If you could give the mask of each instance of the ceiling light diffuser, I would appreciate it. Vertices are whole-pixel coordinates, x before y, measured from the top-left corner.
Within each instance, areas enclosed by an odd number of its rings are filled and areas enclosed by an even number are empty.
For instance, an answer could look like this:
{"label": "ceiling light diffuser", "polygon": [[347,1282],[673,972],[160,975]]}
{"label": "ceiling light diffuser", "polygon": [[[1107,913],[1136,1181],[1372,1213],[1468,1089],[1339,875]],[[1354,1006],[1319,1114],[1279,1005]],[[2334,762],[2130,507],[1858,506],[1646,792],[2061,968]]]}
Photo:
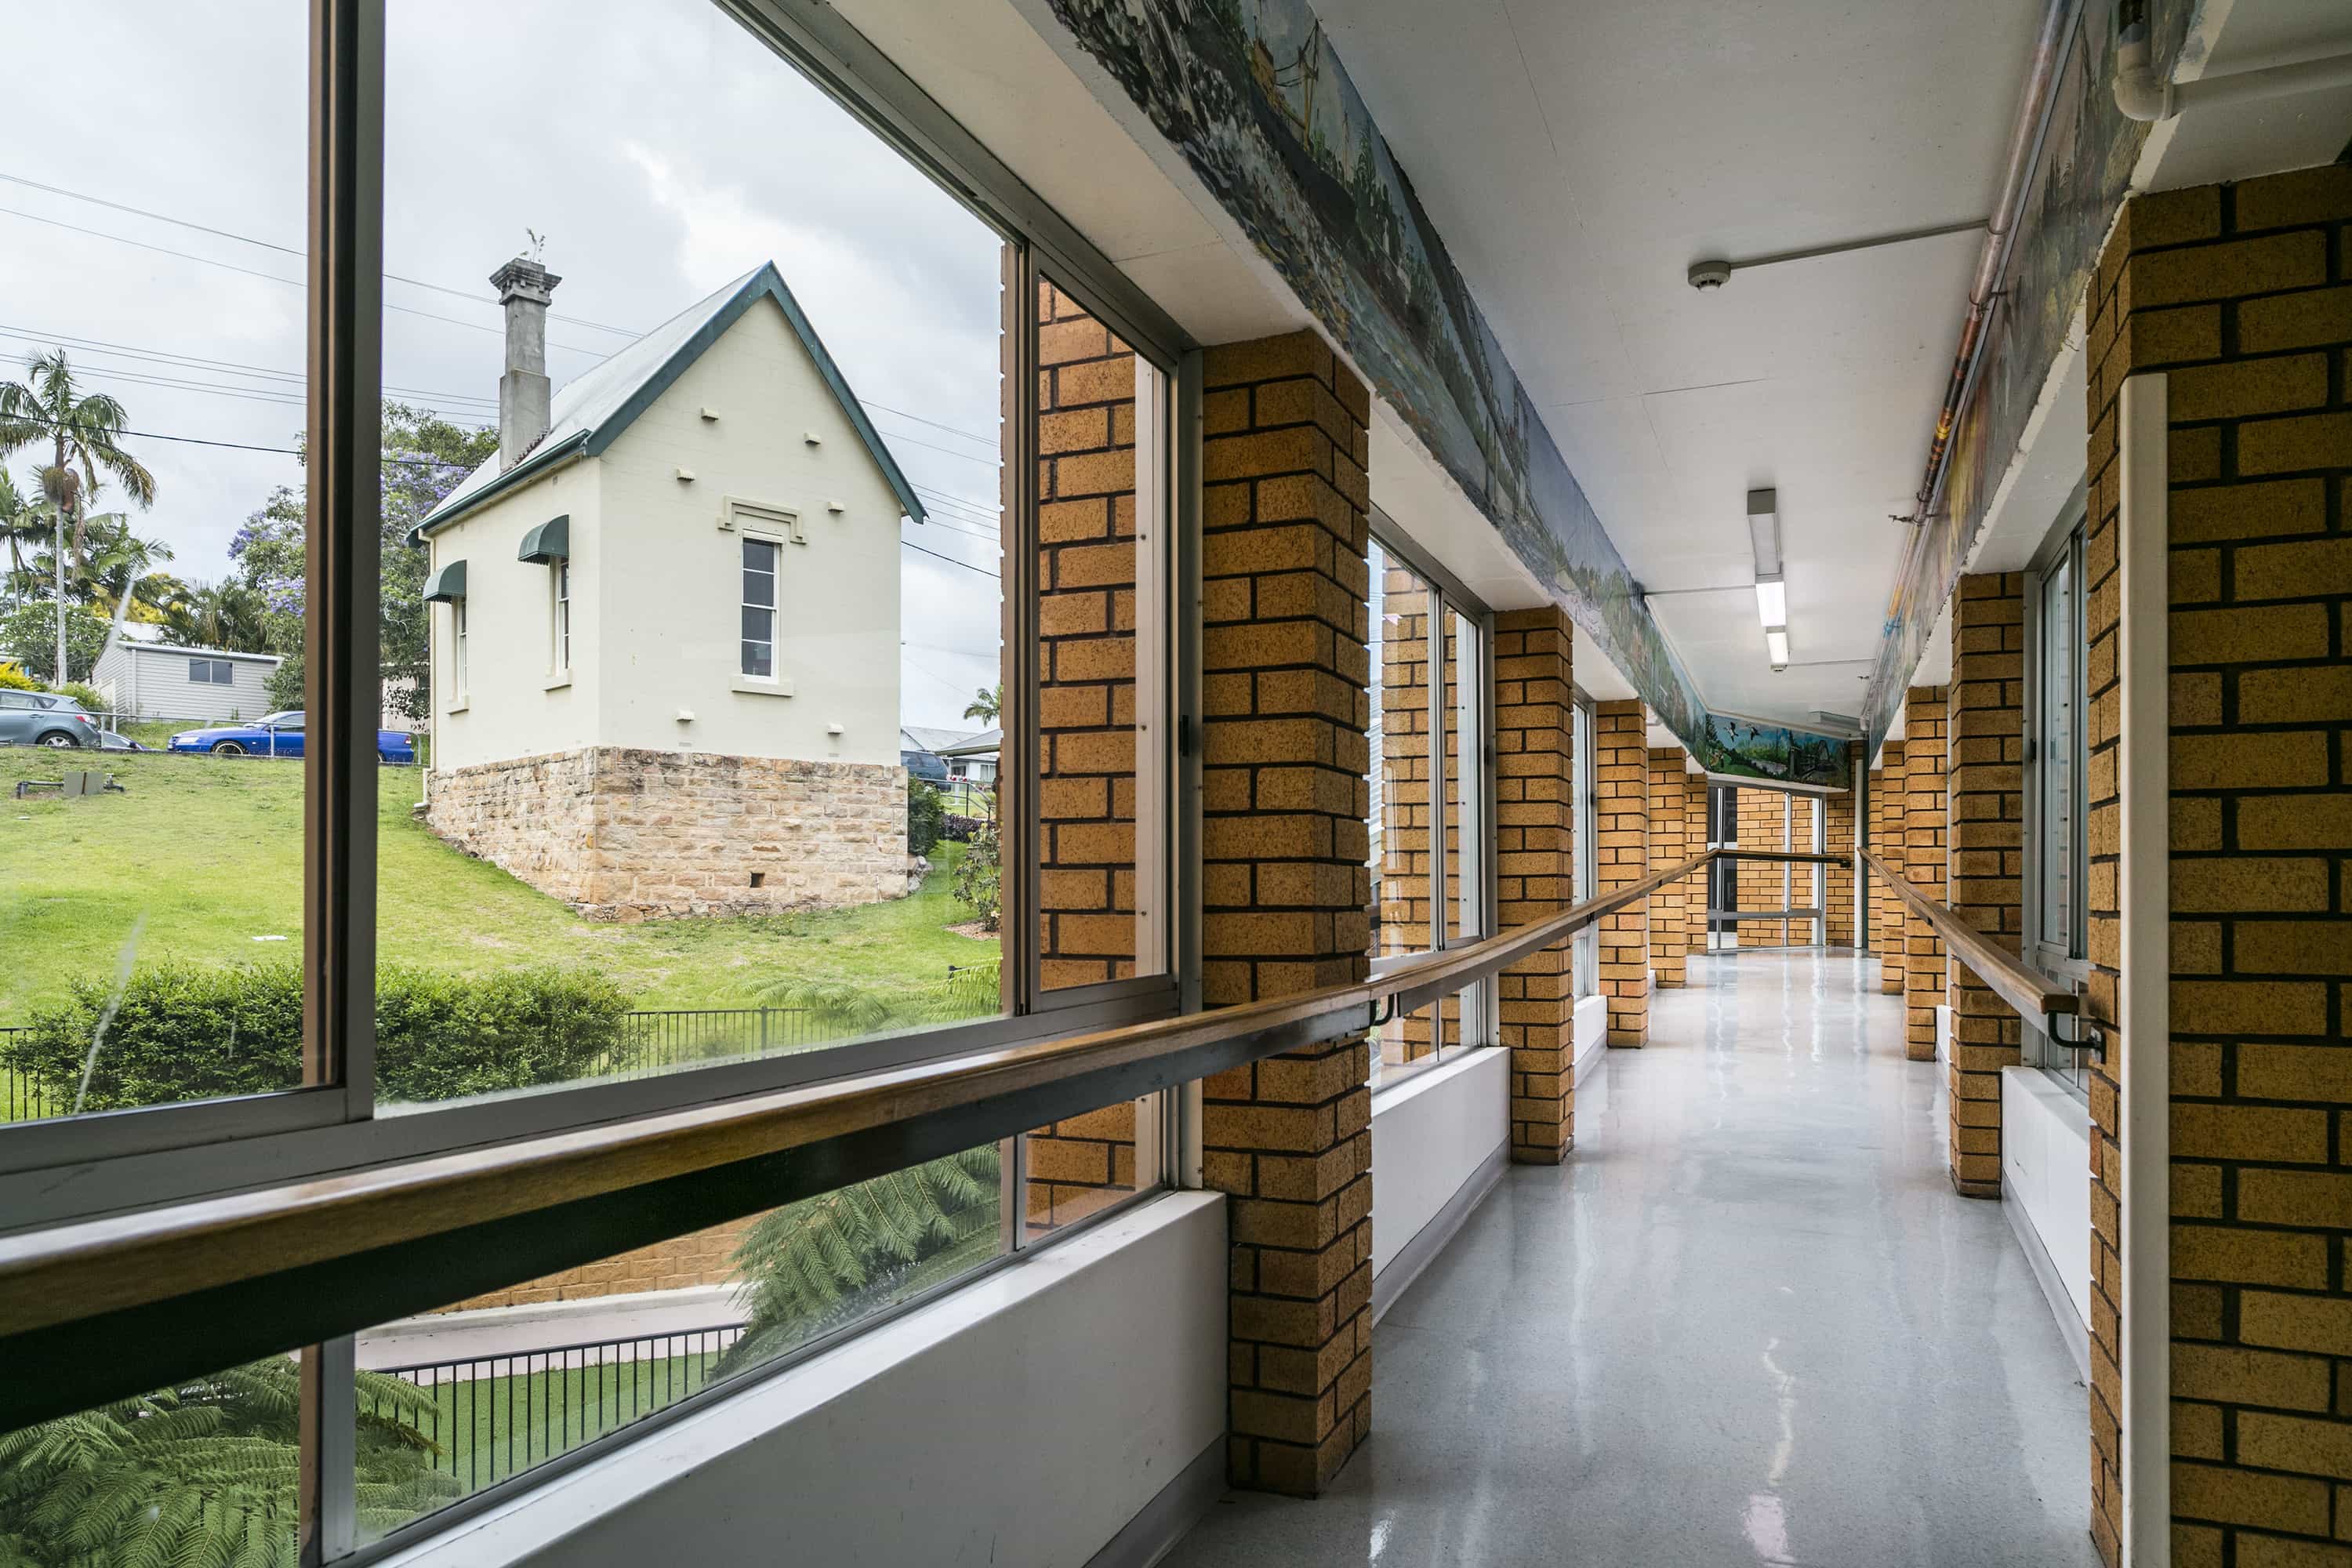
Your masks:
{"label": "ceiling light diffuser", "polygon": [[1789,662],[1789,639],[1786,628],[1770,628],[1766,631],[1765,636],[1769,659],[1772,668],[1777,671],[1785,668]]}
{"label": "ceiling light diffuser", "polygon": [[1761,624],[1767,629],[1784,627],[1787,624],[1785,582],[1779,574],[1758,576],[1754,585],[1757,595]]}

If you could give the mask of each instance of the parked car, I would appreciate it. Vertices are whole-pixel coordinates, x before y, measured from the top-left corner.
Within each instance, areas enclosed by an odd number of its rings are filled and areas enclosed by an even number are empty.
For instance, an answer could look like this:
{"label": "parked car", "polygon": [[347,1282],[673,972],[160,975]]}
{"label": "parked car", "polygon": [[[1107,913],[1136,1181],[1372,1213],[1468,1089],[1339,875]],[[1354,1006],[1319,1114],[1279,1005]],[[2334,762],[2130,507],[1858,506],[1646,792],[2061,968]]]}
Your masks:
{"label": "parked car", "polygon": [[[175,752],[207,752],[219,755],[250,755],[299,758],[304,755],[306,713],[301,710],[284,710],[268,714],[249,724],[232,723],[178,732],[170,737],[166,749]],[[391,765],[413,765],[416,760],[412,736],[403,731],[381,730],[377,731],[379,761]]]}
{"label": "parked car", "polygon": [[37,744],[61,748],[97,747],[102,744],[99,721],[72,699],[59,694],[0,689],[0,743]]}

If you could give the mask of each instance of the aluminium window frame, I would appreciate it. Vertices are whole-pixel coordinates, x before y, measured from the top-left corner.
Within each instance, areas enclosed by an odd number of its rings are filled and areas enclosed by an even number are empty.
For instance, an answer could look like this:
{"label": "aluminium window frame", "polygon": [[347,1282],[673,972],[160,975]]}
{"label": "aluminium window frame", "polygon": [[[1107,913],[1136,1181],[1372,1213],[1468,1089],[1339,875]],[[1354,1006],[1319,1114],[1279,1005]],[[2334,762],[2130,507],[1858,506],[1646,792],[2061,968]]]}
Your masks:
{"label": "aluminium window frame", "polygon": [[[1163,512],[1168,527],[1162,786],[1170,805],[1161,834],[1164,973],[1045,994],[1023,982],[994,1017],[860,1040],[827,1050],[378,1114],[373,1100],[377,567],[385,0],[310,0],[310,501],[314,524],[308,637],[314,724],[307,761],[305,1085],[278,1092],[103,1113],[0,1129],[0,1211],[13,1230],[484,1144],[1002,1045],[1163,1016],[1198,1002],[1180,982],[1184,956],[1199,952],[1199,889],[1175,880],[1177,846],[1198,844],[1198,761],[1177,738],[1199,733],[1198,637],[1175,632],[1199,595],[1199,343],[822,0],[711,0],[716,8],[819,88],[1000,235],[1027,277],[1048,268],[1055,280],[1164,375]],[[1006,551],[1035,580],[1034,471],[1008,449],[1005,468],[1022,504],[1007,510]],[[1007,680],[1007,734],[1034,734],[1034,698]],[[1034,359],[1034,321],[1015,338],[1018,353]],[[1198,1141],[1190,1127],[1161,1143],[1171,1153]],[[1007,447],[1034,445],[1015,420]]]}
{"label": "aluminium window frame", "polygon": [[[1571,683],[1572,902],[1582,903],[1598,896],[1597,866],[1597,702],[1580,685]],[[1600,995],[1598,948],[1599,926],[1597,922],[1578,932],[1571,946],[1571,994],[1575,1000]]]}
{"label": "aluminium window frame", "polygon": [[[2083,672],[2088,595],[2084,592],[2087,486],[2079,480],[2023,574],[2022,733],[2026,742],[2021,795],[2022,877],[2021,894],[2021,955],[2026,963],[2081,992],[2087,984],[2091,968],[2086,951],[2088,712],[2081,698],[2088,685]],[[2042,801],[2046,746],[2044,697],[2048,654],[2043,598],[2048,580],[2062,561],[2070,568],[2070,634],[2076,661],[2077,692],[2073,737],[2075,752],[2071,782],[2074,923],[2066,952],[2053,952],[2043,939],[2043,889],[2049,854]],[[2050,1038],[2037,1019],[2024,1018],[2021,1029],[2021,1057],[2079,1100],[2088,1098],[2086,1063]]]}
{"label": "aluminium window frame", "polygon": [[[1370,960],[1370,973],[1375,976],[1484,937],[1454,931],[1455,899],[1466,893],[1475,900],[1479,931],[1492,934],[1497,921],[1498,892],[1491,831],[1475,858],[1473,886],[1447,891],[1452,869],[1446,838],[1450,815],[1445,784],[1446,667],[1444,642],[1457,615],[1476,637],[1475,650],[1471,662],[1477,685],[1475,710],[1479,729],[1475,752],[1476,779],[1466,777],[1474,754],[1467,737],[1456,738],[1456,793],[1475,805],[1464,814],[1466,822],[1492,828],[1496,810],[1493,662],[1494,613],[1465,583],[1412,542],[1376,501],[1370,509],[1370,537],[1383,552],[1425,584],[1430,602],[1424,617],[1428,674],[1424,696],[1430,745],[1429,816],[1430,946]],[[1491,978],[1454,994],[1460,998],[1458,1026],[1465,1040],[1454,1051],[1498,1044],[1499,984]],[[1445,1059],[1443,1001],[1432,1003],[1434,1051],[1427,1059],[1374,1084],[1374,1100]],[[1488,1038],[1468,1041],[1474,1021]]]}
{"label": "aluminium window frame", "polygon": [[[790,539],[744,525],[739,531],[735,577],[740,602],[738,616],[738,680],[776,683],[782,679],[778,656],[781,628],[781,587],[785,545]],[[772,553],[765,573],[769,580],[769,596],[765,604],[755,604],[745,594],[744,583],[754,572],[751,558],[754,546],[763,546]],[[742,610],[760,609],[769,616],[768,636],[764,640],[744,636],[740,623]],[[743,668],[748,661],[748,648],[762,645],[767,650],[768,671],[761,673]]]}

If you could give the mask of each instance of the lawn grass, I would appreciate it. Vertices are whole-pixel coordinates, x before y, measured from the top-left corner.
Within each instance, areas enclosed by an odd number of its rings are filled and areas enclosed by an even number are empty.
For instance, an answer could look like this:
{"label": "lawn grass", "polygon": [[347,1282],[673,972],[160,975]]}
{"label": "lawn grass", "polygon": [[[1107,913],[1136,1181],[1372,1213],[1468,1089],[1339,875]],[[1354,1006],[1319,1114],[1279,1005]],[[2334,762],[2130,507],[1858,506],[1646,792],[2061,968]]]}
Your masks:
{"label": "lawn grass", "polygon": [[[0,747],[0,1026],[66,997],[75,978],[110,976],[125,955],[222,964],[294,957],[299,950],[302,875],[303,767],[262,758],[74,753]],[[847,910],[613,924],[583,919],[499,868],[445,845],[410,815],[425,781],[417,768],[379,770],[379,960],[467,973],[525,963],[588,967],[630,991],[640,1009],[756,1005],[761,988],[781,979],[839,982],[894,992],[945,982],[950,966],[995,962],[999,943],[947,930],[970,917],[949,892],[959,846],[943,843],[921,890],[908,898]],[[76,799],[12,797],[17,779],[58,777],[62,767],[103,765],[129,793]]]}

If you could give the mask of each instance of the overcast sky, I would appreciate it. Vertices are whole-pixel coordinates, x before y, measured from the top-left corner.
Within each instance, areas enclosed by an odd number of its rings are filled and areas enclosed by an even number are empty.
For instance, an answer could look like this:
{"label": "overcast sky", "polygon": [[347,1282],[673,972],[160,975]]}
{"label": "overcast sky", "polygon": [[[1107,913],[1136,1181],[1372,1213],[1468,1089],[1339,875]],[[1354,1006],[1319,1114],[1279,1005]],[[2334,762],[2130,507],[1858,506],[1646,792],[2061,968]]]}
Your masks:
{"label": "overcast sky", "polygon": [[[982,573],[902,549],[902,721],[957,728],[973,689],[996,680],[997,237],[706,0],[388,0],[384,362],[387,394],[474,426],[494,423],[501,337],[487,277],[537,229],[560,285],[549,334],[551,374],[558,388],[630,340],[604,328],[648,329],[762,260],[775,261],[924,498],[933,520],[906,538]],[[287,449],[302,423],[303,289],[304,191],[305,6],[297,0],[222,0],[194,7],[145,0],[81,0],[72,6],[0,5],[0,59],[8,60],[13,152],[0,152],[0,379],[21,375],[26,354],[64,346],[85,379],[127,405],[135,451],[158,476],[158,500],[135,526],[176,552],[173,571],[197,582],[225,575],[236,527],[278,485],[300,481],[290,455],[163,440],[166,436]],[[22,488],[36,458],[27,451],[8,460]]]}

